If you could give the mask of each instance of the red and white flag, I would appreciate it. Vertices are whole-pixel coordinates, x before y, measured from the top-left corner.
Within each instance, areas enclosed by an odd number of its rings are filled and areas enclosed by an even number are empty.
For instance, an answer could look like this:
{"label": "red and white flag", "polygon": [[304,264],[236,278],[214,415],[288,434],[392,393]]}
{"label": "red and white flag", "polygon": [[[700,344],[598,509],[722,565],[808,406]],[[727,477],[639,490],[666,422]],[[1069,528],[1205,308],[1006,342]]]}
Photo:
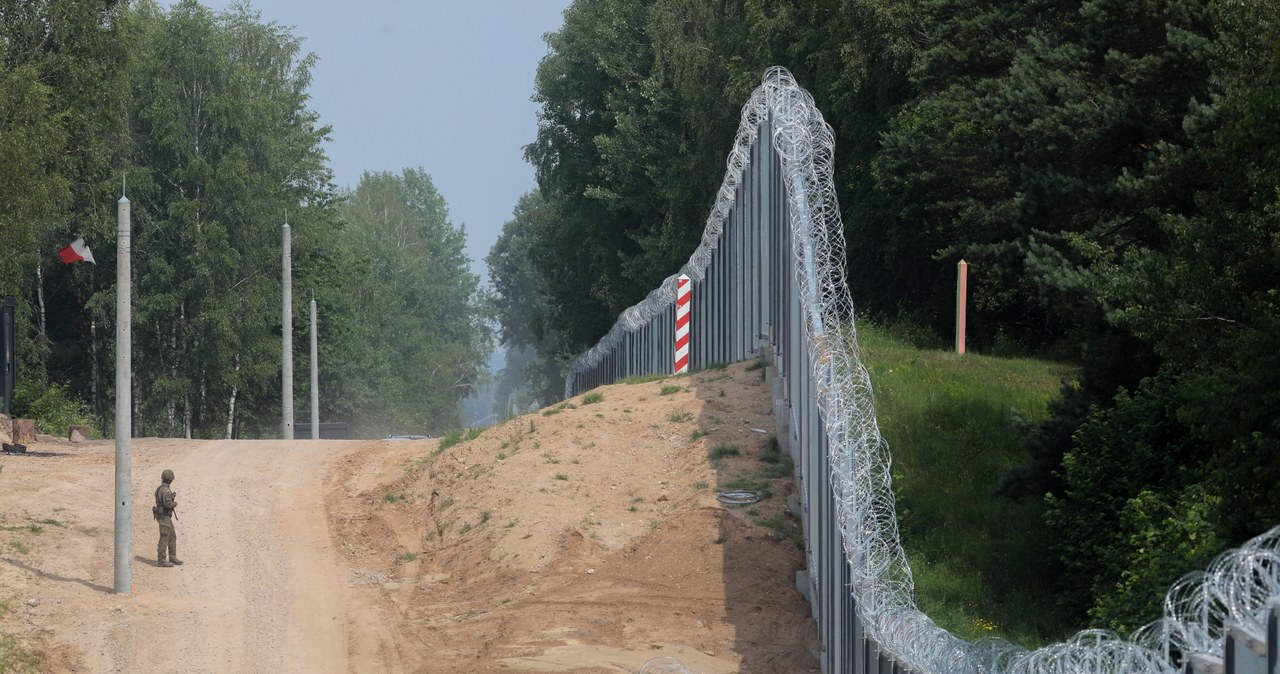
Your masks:
{"label": "red and white flag", "polygon": [[58,251],[58,255],[63,262],[69,264],[80,261],[85,261],[96,264],[90,249],[84,242],[82,238],[78,238],[65,247]]}

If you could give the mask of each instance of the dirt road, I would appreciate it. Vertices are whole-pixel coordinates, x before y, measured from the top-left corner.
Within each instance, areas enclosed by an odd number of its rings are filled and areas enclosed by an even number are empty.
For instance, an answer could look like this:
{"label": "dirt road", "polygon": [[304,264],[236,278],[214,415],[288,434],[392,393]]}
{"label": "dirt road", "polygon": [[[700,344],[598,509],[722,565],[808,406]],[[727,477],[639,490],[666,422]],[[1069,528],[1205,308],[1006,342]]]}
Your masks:
{"label": "dirt road", "polygon": [[[137,439],[133,446],[132,594],[113,594],[114,442],[40,442],[27,457],[0,456],[0,629],[51,672],[634,672],[656,657],[673,657],[695,672],[816,672],[814,629],[807,606],[791,586],[802,563],[794,520],[784,513],[791,478],[779,475],[765,430],[772,428],[766,387],[741,365],[673,381],[604,387],[600,403],[575,402],[514,420],[441,452],[438,441],[204,441]],[[157,530],[149,509],[163,468],[176,472],[179,568],[154,565]],[[749,508],[729,508],[713,499],[717,487],[744,483],[764,489],[767,497]]]}

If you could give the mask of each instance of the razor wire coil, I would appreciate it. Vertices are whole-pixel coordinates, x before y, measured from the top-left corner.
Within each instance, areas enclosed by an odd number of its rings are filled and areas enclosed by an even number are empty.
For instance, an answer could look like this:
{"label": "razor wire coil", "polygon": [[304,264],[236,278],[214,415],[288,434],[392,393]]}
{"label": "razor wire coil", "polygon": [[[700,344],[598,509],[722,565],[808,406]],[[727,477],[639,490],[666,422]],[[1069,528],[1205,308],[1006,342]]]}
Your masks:
{"label": "razor wire coil", "polygon": [[810,369],[818,385],[818,408],[830,445],[831,484],[844,553],[850,565],[856,609],[869,637],[911,670],[927,673],[1069,674],[1078,672],[1175,674],[1191,653],[1221,653],[1227,623],[1265,628],[1268,600],[1280,595],[1280,525],[1217,558],[1205,571],[1191,573],[1174,583],[1164,599],[1163,616],[1125,638],[1105,630],[1083,630],[1065,642],[1030,650],[1001,639],[964,640],[937,625],[915,604],[912,574],[900,541],[890,471],[891,455],[877,425],[870,377],[858,350],[852,298],[845,277],[845,241],[834,185],[834,135],[808,93],[799,87],[785,68],[770,67],[743,110],[724,179],[706,223],[700,244],[680,271],[667,278],[640,303],[624,311],[608,334],[569,365],[564,397],[573,395],[576,375],[596,365],[621,345],[624,338],[673,306],[678,275],[703,282],[750,161],[751,148],[763,123],[772,123],[772,143],[780,158],[791,224],[792,245]]}

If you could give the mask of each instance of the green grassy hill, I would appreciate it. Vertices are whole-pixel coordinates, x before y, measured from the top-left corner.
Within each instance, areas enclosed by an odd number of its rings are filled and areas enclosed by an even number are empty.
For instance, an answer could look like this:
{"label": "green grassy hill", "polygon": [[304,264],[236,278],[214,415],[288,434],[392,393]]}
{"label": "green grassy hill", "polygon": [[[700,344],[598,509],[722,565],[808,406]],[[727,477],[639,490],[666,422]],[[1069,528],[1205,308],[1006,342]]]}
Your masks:
{"label": "green grassy hill", "polygon": [[968,639],[998,636],[1032,647],[1061,639],[1083,626],[1066,624],[1057,613],[1055,598],[1043,582],[1047,533],[1042,520],[1042,501],[1015,502],[996,493],[1006,471],[1025,460],[1019,445],[1031,424],[1046,417],[1046,406],[1064,380],[1075,375],[1071,365],[1024,358],[1001,358],[916,348],[876,328],[859,326],[859,339],[873,383],[878,421],[893,458],[892,471],[902,538],[914,574],[918,606],[940,625]]}

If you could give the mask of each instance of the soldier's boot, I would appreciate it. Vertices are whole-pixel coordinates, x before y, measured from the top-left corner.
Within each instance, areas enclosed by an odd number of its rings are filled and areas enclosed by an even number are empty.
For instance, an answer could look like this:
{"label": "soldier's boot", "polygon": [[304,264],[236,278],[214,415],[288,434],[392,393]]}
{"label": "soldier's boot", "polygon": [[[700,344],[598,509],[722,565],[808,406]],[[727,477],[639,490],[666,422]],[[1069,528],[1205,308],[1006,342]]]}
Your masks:
{"label": "soldier's boot", "polygon": [[176,557],[171,557],[169,564],[171,566],[178,566],[184,563]]}
{"label": "soldier's boot", "polygon": [[175,566],[174,564],[168,561],[162,559],[158,562],[158,566],[166,568]]}

